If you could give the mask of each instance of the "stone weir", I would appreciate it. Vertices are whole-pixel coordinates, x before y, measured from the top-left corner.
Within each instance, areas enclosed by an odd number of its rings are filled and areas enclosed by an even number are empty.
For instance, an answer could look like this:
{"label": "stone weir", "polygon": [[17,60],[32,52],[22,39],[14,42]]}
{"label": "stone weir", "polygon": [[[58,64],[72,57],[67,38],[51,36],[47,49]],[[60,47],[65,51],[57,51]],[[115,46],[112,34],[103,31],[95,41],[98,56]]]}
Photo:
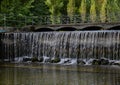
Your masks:
{"label": "stone weir", "polygon": [[[3,60],[4,62],[9,61],[23,62],[34,61],[44,62],[51,63],[49,62],[56,63],[54,62],[65,63],[77,63],[84,64],[84,62],[88,62],[86,64],[91,61],[94,61],[94,64],[96,64],[95,60],[97,61],[101,60],[104,61],[109,59],[110,60],[120,60],[120,31],[75,31],[73,32],[36,32],[18,33],[1,33],[0,36],[0,59],[1,63]],[[104,64],[106,63],[105,61]]]}

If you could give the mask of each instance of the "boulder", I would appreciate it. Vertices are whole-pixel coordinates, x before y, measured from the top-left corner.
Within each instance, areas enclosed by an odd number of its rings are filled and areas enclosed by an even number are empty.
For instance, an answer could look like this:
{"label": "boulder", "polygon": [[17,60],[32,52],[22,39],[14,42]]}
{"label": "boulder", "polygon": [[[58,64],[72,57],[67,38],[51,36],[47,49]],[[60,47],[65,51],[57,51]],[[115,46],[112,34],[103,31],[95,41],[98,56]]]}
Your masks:
{"label": "boulder", "polygon": [[34,62],[38,62],[39,61],[37,57],[34,57],[30,59],[32,60],[30,61]]}
{"label": "boulder", "polygon": [[108,63],[110,64],[108,65],[114,65],[114,61],[112,61]]}
{"label": "boulder", "polygon": [[100,59],[100,64],[103,65],[109,65],[109,60],[105,59]]}
{"label": "boulder", "polygon": [[117,65],[120,66],[120,61],[117,61],[113,63],[113,65]]}
{"label": "boulder", "polygon": [[100,65],[101,64],[100,60],[95,59],[95,60],[92,61],[92,65]]}
{"label": "boulder", "polygon": [[83,60],[79,59],[77,60],[77,64],[81,65],[85,65],[86,64]]}
{"label": "boulder", "polygon": [[31,58],[23,58],[23,62],[31,61]]}
{"label": "boulder", "polygon": [[39,62],[43,62],[44,58],[42,57],[41,56],[38,60]]}
{"label": "boulder", "polygon": [[52,63],[56,63],[60,62],[60,58],[58,57],[56,57],[52,59],[51,62]]}
{"label": "boulder", "polygon": [[68,59],[63,62],[65,63],[71,63],[71,61],[72,60]]}

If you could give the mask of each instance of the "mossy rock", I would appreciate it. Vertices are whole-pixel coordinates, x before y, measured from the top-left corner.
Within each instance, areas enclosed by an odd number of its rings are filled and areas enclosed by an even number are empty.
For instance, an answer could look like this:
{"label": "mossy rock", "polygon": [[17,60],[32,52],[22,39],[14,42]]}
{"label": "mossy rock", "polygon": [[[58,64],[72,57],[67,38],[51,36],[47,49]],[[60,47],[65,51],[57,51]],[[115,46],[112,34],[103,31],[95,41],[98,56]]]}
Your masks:
{"label": "mossy rock", "polygon": [[31,58],[23,58],[23,62],[31,61]]}
{"label": "mossy rock", "polygon": [[113,65],[115,65],[120,66],[120,61],[118,62],[114,62]]}
{"label": "mossy rock", "polygon": [[108,63],[110,64],[108,65],[114,65],[115,62],[113,61]]}
{"label": "mossy rock", "polygon": [[43,62],[44,58],[42,57],[38,59],[39,62]]}
{"label": "mossy rock", "polygon": [[100,65],[101,64],[100,60],[93,60],[92,63],[92,65]]}
{"label": "mossy rock", "polygon": [[52,58],[51,63],[56,63],[60,62],[60,58],[58,57],[57,57],[53,59]]}
{"label": "mossy rock", "polygon": [[100,64],[103,65],[109,65],[109,60],[105,59],[100,59]]}
{"label": "mossy rock", "polygon": [[105,59],[96,59],[92,61],[92,65],[109,65],[110,64],[109,60]]}
{"label": "mossy rock", "polygon": [[39,61],[37,57],[34,57],[30,59],[32,60],[30,61],[34,62],[38,62]]}
{"label": "mossy rock", "polygon": [[81,65],[85,65],[86,64],[83,60],[79,59],[77,60],[77,64]]}

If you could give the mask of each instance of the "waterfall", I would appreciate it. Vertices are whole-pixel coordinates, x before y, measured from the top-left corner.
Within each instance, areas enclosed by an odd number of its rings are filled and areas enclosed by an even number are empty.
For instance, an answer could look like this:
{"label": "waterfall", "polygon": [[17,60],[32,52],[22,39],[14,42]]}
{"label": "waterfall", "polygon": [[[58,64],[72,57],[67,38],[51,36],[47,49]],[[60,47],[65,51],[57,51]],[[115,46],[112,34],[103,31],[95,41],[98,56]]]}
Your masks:
{"label": "waterfall", "polygon": [[56,58],[58,58],[57,57],[62,59],[66,58],[81,59],[89,59],[93,58],[96,59],[105,58],[113,60],[119,60],[120,58],[120,31],[76,31],[72,32],[36,32],[18,33],[1,33],[0,36],[0,47],[2,52],[0,52],[0,60],[7,59],[10,61],[14,61],[15,58],[19,59],[24,56],[41,58],[43,57]]}

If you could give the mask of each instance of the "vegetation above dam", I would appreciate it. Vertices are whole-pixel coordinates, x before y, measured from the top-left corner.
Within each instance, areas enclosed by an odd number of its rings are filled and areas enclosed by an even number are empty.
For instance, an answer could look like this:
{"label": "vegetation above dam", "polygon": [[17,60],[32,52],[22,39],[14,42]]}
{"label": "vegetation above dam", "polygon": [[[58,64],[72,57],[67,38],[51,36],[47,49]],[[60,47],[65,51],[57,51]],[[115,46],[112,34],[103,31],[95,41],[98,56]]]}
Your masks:
{"label": "vegetation above dam", "polygon": [[28,25],[37,25],[44,24],[42,25],[55,24],[64,24],[89,23],[96,23],[115,22],[119,22],[120,15],[120,4],[119,6],[120,1],[118,0],[25,0],[27,1],[21,0],[1,0],[0,3],[1,7],[0,8],[0,26],[5,28],[10,27],[16,27],[20,29],[22,27]]}

